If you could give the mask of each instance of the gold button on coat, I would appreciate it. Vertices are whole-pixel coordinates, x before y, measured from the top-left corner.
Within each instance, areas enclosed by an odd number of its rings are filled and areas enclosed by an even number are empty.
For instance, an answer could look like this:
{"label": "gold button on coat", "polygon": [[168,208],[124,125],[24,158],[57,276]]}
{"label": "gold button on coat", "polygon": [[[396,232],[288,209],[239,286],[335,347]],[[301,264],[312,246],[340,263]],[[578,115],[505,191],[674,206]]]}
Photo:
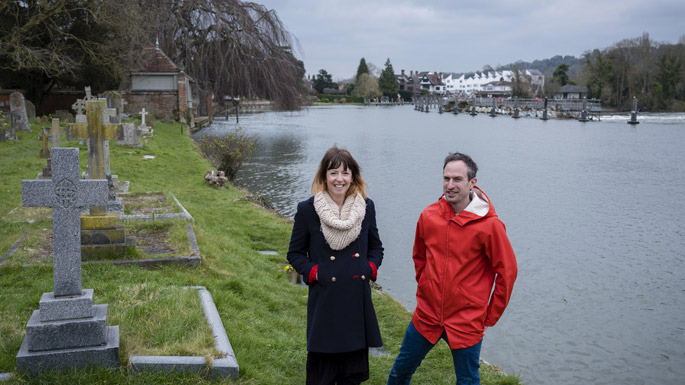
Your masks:
{"label": "gold button on coat", "polygon": [[355,253],[354,255],[355,257],[359,257],[360,256],[359,253]]}
{"label": "gold button on coat", "polygon": [[336,282],[336,277],[332,277],[331,280],[332,282]]}
{"label": "gold button on coat", "polygon": [[363,280],[365,280],[366,276],[365,278],[365,275],[362,275],[361,278]]}
{"label": "gold button on coat", "polygon": [[331,261],[335,261],[336,257],[335,259],[335,256],[331,256],[330,259]]}

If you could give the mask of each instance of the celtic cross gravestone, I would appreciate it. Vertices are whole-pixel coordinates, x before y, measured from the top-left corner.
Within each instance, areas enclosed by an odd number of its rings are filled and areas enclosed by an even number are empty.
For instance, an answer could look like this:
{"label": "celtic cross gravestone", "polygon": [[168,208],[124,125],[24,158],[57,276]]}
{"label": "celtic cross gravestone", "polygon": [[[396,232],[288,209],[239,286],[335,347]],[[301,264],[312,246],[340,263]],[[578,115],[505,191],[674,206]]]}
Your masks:
{"label": "celtic cross gravestone", "polygon": [[93,305],[93,289],[82,290],[81,283],[80,226],[80,209],[87,206],[104,204],[107,200],[108,189],[106,180],[80,180],[79,175],[79,153],[77,148],[53,148],[53,171],[51,180],[22,180],[22,205],[28,207],[51,207],[53,211],[53,262],[54,292],[44,293],[39,302],[39,310],[34,311],[26,327],[26,335],[16,357],[17,371],[35,374],[53,369],[82,368],[89,366],[119,367],[119,326],[106,326],[107,304]]}

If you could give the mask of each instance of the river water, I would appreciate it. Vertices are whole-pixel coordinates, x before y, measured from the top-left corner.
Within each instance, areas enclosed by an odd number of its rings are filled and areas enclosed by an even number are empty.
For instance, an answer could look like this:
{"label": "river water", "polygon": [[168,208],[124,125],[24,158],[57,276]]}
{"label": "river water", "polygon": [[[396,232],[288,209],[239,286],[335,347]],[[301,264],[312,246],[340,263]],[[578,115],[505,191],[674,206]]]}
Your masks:
{"label": "river water", "polygon": [[[281,213],[293,217],[297,202],[309,197],[312,178],[324,151],[334,144],[348,148],[360,164],[369,186],[368,195],[376,202],[378,227],[386,252],[378,279],[384,290],[410,309],[414,309],[416,284],[411,254],[416,221],[422,209],[439,198],[442,190],[442,161],[448,152],[458,151],[470,154],[479,165],[478,184],[488,195],[506,227],[519,264],[519,274],[508,309],[495,327],[489,329],[483,345],[482,358],[522,377],[526,384],[685,384],[685,160],[685,114],[639,116],[640,125],[627,125],[627,116],[605,116],[601,122],[581,123],[571,119],[542,121],[538,119],[422,113],[407,105],[380,107],[345,106],[315,107],[294,113],[271,112],[241,116],[240,126],[258,138],[258,151],[247,160],[236,182],[266,197]],[[204,132],[217,134],[236,127],[234,119],[217,121]]]}

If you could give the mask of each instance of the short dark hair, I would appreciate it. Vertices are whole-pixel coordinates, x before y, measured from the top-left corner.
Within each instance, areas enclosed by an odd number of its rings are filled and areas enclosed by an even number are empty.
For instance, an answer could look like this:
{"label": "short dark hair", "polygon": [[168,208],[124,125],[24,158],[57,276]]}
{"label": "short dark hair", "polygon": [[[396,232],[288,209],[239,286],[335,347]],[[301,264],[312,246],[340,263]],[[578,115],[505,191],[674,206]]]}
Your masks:
{"label": "short dark hair", "polygon": [[361,168],[348,150],[333,145],[325,154],[321,161],[312,185],[312,193],[315,194],[321,191],[327,191],[326,176],[327,171],[331,169],[335,169],[343,165],[345,169],[351,170],[352,175],[352,183],[346,195],[347,196],[353,195],[359,192],[366,199],[366,192],[365,190],[367,185],[361,174]]}
{"label": "short dark hair", "polygon": [[465,154],[457,152],[447,154],[449,155],[444,160],[443,170],[449,162],[458,161],[463,161],[466,165],[468,170],[467,175],[469,180],[475,179],[478,169],[477,164],[473,161],[471,157]]}

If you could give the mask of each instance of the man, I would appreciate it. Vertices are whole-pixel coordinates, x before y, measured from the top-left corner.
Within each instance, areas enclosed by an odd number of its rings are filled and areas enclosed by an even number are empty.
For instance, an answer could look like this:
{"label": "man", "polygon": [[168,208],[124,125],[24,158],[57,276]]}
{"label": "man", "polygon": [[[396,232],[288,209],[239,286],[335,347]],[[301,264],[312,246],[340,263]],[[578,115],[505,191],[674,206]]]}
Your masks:
{"label": "man", "polygon": [[517,274],[517,266],[515,256],[505,231],[505,226],[498,218],[490,200],[476,185],[477,164],[466,154],[451,153],[445,159],[443,169],[443,196],[436,202],[427,207],[421,214],[417,224],[413,254],[417,283],[417,306],[406,332],[398,355],[389,376],[388,385],[409,384],[414,372],[426,355],[442,337],[451,348],[458,385],[480,384],[479,361],[482,340],[487,327],[494,326],[503,313],[509,301]]}

